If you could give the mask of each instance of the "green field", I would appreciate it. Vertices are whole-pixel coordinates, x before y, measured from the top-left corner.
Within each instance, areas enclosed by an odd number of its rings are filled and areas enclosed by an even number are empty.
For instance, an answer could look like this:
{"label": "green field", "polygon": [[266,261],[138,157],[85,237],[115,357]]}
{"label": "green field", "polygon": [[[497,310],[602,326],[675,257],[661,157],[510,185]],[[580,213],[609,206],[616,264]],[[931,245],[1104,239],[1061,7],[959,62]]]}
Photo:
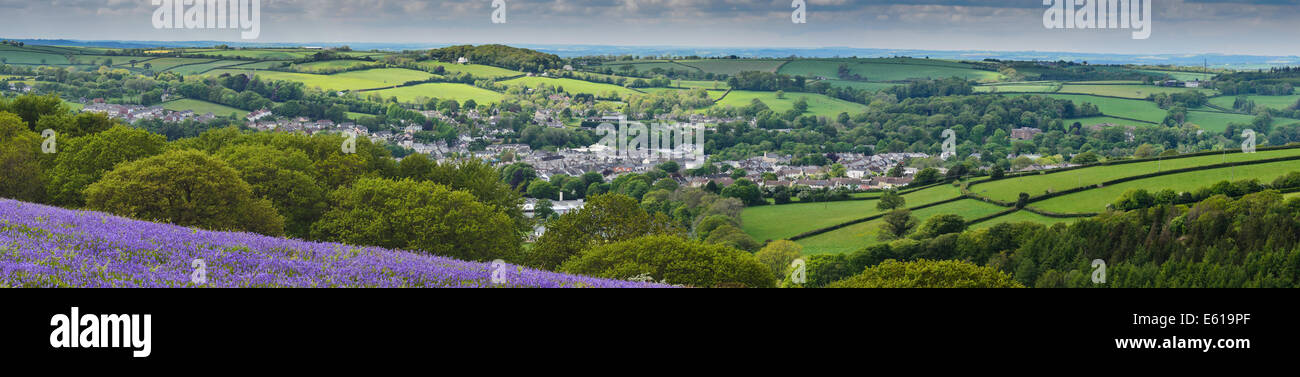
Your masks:
{"label": "green field", "polygon": [[615,71],[615,73],[624,72],[624,68],[630,66],[634,71],[641,72],[649,72],[657,68],[666,71],[687,71],[702,72],[699,68],[688,66],[674,62],[668,61],[657,61],[652,60],[648,61],[620,61],[603,63],[600,67],[606,67]]}
{"label": "green field", "polygon": [[1148,85],[1094,85],[1064,84],[1058,93],[1090,94],[1103,96],[1118,97],[1137,99],[1144,99],[1153,94],[1166,93],[1164,94],[1183,93],[1198,91],[1203,93],[1207,96],[1213,96],[1217,92],[1212,90],[1187,88],[1169,87],[1163,87]]}
{"label": "green field", "polygon": [[366,80],[383,83],[387,86],[391,86],[400,85],[407,82],[428,80],[439,76],[427,72],[398,68],[380,68],[346,72],[330,75],[330,77],[336,78]]}
{"label": "green field", "polygon": [[537,77],[524,77],[498,82],[500,84],[508,86],[512,86],[523,85],[531,88],[535,88],[542,84],[554,86],[562,87],[565,92],[573,94],[585,93],[594,95],[598,97],[606,97],[608,93],[614,92],[621,97],[632,95],[640,94],[641,92],[615,85],[607,84],[571,79]]}
{"label": "green field", "polygon": [[170,68],[168,71],[183,75],[188,75],[201,74],[211,70],[247,63],[247,61],[229,60],[220,60],[208,63],[177,66]]}
{"label": "green field", "polygon": [[194,111],[196,115],[201,115],[210,112],[217,116],[227,116],[233,113],[240,117],[246,116],[249,112],[244,110],[204,101],[192,99],[180,99],[167,102],[162,104],[162,108],[174,111],[182,111],[189,110]]}
{"label": "green field", "polygon": [[847,87],[861,90],[878,91],[901,85],[896,83],[867,82],[857,81],[852,81],[832,79],[822,80],[822,82],[826,82],[835,87]]}
{"label": "green field", "polygon": [[[876,200],[853,200],[836,202],[804,203],[751,207],[744,210],[741,217],[744,231],[758,241],[786,239],[802,233],[843,223],[871,216],[879,213]],[[940,185],[904,195],[908,208],[954,198],[961,195],[957,188],[949,185]]]}
{"label": "green field", "polygon": [[1059,99],[1066,99],[1074,101],[1077,106],[1086,103],[1091,103],[1097,106],[1105,115],[1136,119],[1156,123],[1161,123],[1168,114],[1167,110],[1161,109],[1153,102],[1148,101],[1103,97],[1075,94],[1043,94],[1043,96]]}
{"label": "green field", "polygon": [[1035,93],[1048,93],[1057,91],[1060,85],[1055,83],[1015,83],[1013,84],[1004,84],[986,85],[974,86],[974,91],[978,93],[1016,93],[1020,92]]}
{"label": "green field", "polygon": [[[1248,98],[1256,103],[1256,105],[1275,109],[1287,109],[1297,104],[1300,100],[1300,95],[1278,96],[1272,96],[1250,95]],[[1232,109],[1237,96],[1223,96],[1210,99],[1210,103],[1227,109]]]}
{"label": "green field", "polygon": [[801,93],[793,92],[785,93],[785,99],[778,99],[775,92],[747,91],[732,91],[723,99],[712,105],[718,107],[732,106],[737,108],[749,106],[754,99],[758,99],[775,112],[782,113],[793,108],[795,101],[800,98],[804,98],[808,104],[808,114],[812,115],[833,117],[843,112],[854,114],[865,112],[866,106],[861,104],[846,101],[814,93]]}
{"label": "green field", "polygon": [[[33,65],[40,64],[65,65],[69,63],[67,57],[60,55],[30,48],[21,48],[13,46],[5,45],[0,48],[0,57],[6,64],[26,64]],[[83,57],[82,61],[87,60]]]}
{"label": "green field", "polygon": [[1295,198],[1300,197],[1300,192],[1296,192],[1292,193],[1284,194],[1284,197],[1289,199],[1291,198]]}
{"label": "green field", "polygon": [[277,80],[301,82],[308,87],[318,87],[331,90],[357,90],[390,87],[394,84],[371,80],[352,77],[342,77],[331,75],[321,75],[301,73],[270,71],[261,71],[234,69],[227,68],[209,71],[206,75],[219,76],[223,74],[252,74],[264,80]]}
{"label": "green field", "polygon": [[834,80],[839,77],[838,67],[843,64],[847,66],[851,73],[859,75],[869,81],[897,81],[913,79],[936,79],[956,77],[979,81],[996,81],[1003,78],[999,73],[974,69],[966,64],[941,60],[894,58],[886,59],[803,59],[792,61],[781,67],[779,73],[809,77],[822,77]]}
{"label": "green field", "polygon": [[[1152,161],[1084,168],[1050,174],[1037,174],[969,185],[970,191],[978,195],[1006,202],[1014,202],[1020,192],[1026,192],[1033,196],[1039,196],[1049,191],[1061,191],[1083,186],[1094,185],[1102,182],[1135,175],[1228,162],[1248,161],[1300,155],[1300,148],[1294,149],[1266,150],[1251,154],[1235,153],[1170,159],[1161,161]],[[1300,161],[1290,161],[1293,165],[1300,166]]]}
{"label": "green field", "polygon": [[1064,120],[1067,125],[1071,125],[1075,122],[1079,122],[1085,127],[1101,124],[1110,124],[1124,126],[1142,127],[1153,126],[1151,123],[1139,122],[1125,119],[1103,116],[1097,117],[1077,118]]}
{"label": "green field", "polygon": [[417,85],[361,93],[364,95],[377,94],[386,99],[390,97],[397,97],[399,102],[413,102],[420,98],[455,99],[462,102],[471,99],[482,104],[499,102],[504,96],[500,93],[464,84],[454,83],[426,83]]}
{"label": "green field", "polygon": [[[853,225],[797,241],[803,247],[805,255],[818,254],[834,254],[851,252],[879,242],[877,237],[883,218]],[[969,220],[997,213],[1007,209],[996,205],[976,200],[967,199],[914,211],[912,213],[918,220],[918,224],[923,224],[930,217],[943,214],[954,214],[959,215]]]}
{"label": "green field", "polygon": [[452,73],[467,73],[476,77],[487,78],[498,78],[513,77],[523,75],[522,72],[492,66],[473,64],[458,64],[433,61],[420,62],[419,66],[431,69],[438,66],[442,66],[449,75]]}
{"label": "green field", "polygon": [[1017,223],[1028,222],[1041,224],[1050,226],[1057,223],[1072,223],[1080,218],[1056,218],[1044,216],[1029,211],[1021,210],[1005,215],[1001,216],[976,224],[969,226],[972,230],[988,228],[1003,223]]}
{"label": "green field", "polygon": [[1232,181],[1256,178],[1263,183],[1270,183],[1277,177],[1292,171],[1300,170],[1300,161],[1283,161],[1277,162],[1189,172],[1155,177],[1122,183],[1100,188],[1089,190],[1030,204],[1031,207],[1059,213],[1083,213],[1104,211],[1107,204],[1111,204],[1127,190],[1142,188],[1152,192],[1167,189],[1171,189],[1177,192],[1189,191],[1208,186],[1224,180]]}
{"label": "green field", "polygon": [[296,70],[309,73],[315,73],[322,70],[345,69],[362,66],[369,64],[374,64],[374,62],[359,60],[330,60],[328,61],[320,61],[294,65]]}
{"label": "green field", "polygon": [[[1248,115],[1206,111],[1188,111],[1188,116],[1186,122],[1198,125],[1204,130],[1214,132],[1221,132],[1225,131],[1230,123],[1237,123],[1245,125],[1251,125],[1255,116]],[[1273,118],[1273,124],[1277,125],[1290,124],[1300,121],[1287,118]]]}
{"label": "green field", "polygon": [[1212,79],[1216,74],[1189,72],[1156,70],[1136,70],[1140,72],[1168,74],[1176,80],[1183,81],[1191,81],[1199,79],[1201,81],[1206,81]]}
{"label": "green field", "polygon": [[302,59],[319,51],[302,50],[298,49],[261,49],[239,50],[220,50],[198,49],[196,50],[186,50],[183,55],[189,56],[194,55],[247,58],[261,60],[287,60]]}
{"label": "green field", "polygon": [[776,72],[779,67],[786,63],[786,60],[759,59],[705,59],[703,60],[693,60],[677,61],[678,64],[696,68],[703,72],[710,73],[730,75],[734,75],[746,71]]}

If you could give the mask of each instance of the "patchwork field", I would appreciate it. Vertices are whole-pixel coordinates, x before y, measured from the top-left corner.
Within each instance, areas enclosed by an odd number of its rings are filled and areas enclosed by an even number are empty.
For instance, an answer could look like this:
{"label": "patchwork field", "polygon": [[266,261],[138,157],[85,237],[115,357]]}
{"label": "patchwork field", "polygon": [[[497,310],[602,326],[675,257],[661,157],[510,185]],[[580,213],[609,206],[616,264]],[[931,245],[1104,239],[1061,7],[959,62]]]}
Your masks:
{"label": "patchwork field", "polygon": [[535,77],[523,77],[499,82],[500,85],[513,86],[521,85],[533,88],[537,87],[542,84],[561,87],[567,92],[572,94],[585,93],[591,94],[600,97],[605,97],[611,92],[616,94],[621,97],[626,96],[640,94],[641,92],[620,86],[572,79]]}
{"label": "patchwork field", "polygon": [[847,87],[861,90],[878,91],[901,85],[896,83],[865,82],[859,81],[851,81],[843,80],[830,79],[821,81],[829,83],[832,87]]}
{"label": "patchwork field", "polygon": [[301,73],[271,71],[231,69],[218,69],[205,73],[211,76],[218,76],[224,74],[251,74],[263,79],[301,82],[308,87],[318,87],[331,90],[354,90],[373,89],[392,86],[396,84],[352,77],[343,77],[331,75],[321,75]]}
{"label": "patchwork field", "polygon": [[1086,103],[1091,103],[1097,106],[1105,115],[1136,119],[1156,123],[1162,123],[1168,112],[1158,107],[1154,102],[1139,100],[1102,97],[1076,94],[1043,94],[1043,96],[1060,99],[1066,99],[1074,101],[1077,106]]}
{"label": "patchwork field", "polygon": [[688,71],[701,72],[702,70],[698,68],[670,61],[647,61],[625,62],[608,62],[601,65],[602,67],[606,67],[618,72],[623,72],[630,68],[632,70],[638,72],[651,72],[657,69],[665,71]]}
{"label": "patchwork field", "polygon": [[1167,94],[1192,92],[1197,91],[1201,92],[1207,96],[1212,96],[1218,92],[1213,90],[1171,87],[1164,87],[1149,85],[1092,85],[1066,84],[1061,86],[1059,93],[1091,94],[1103,96],[1118,97],[1137,99],[1144,99],[1151,95],[1163,93]]}
{"label": "patchwork field", "polygon": [[407,82],[428,80],[439,76],[427,72],[398,68],[379,68],[357,71],[352,71],[329,75],[334,78],[366,80],[382,83],[389,86],[396,85],[400,85]]}
{"label": "patchwork field", "polygon": [[[1264,150],[1253,154],[1231,153],[1224,155],[1212,155],[1143,162],[1106,166],[1092,167],[1050,174],[1031,175],[969,185],[971,192],[976,194],[1001,201],[1012,202],[1016,200],[1020,192],[1026,192],[1033,196],[1041,195],[1048,191],[1061,191],[1083,186],[1094,185],[1102,182],[1135,175],[1228,162],[1249,161],[1292,156],[1300,156],[1300,149],[1285,149],[1281,150]],[[1300,161],[1289,161],[1292,166],[1300,167]]]}
{"label": "patchwork field", "polygon": [[189,110],[194,111],[198,116],[210,112],[217,116],[227,116],[233,113],[240,117],[246,116],[249,112],[244,110],[204,101],[192,99],[180,99],[163,103],[162,108],[175,111],[184,111]]}
{"label": "patchwork field", "polygon": [[976,93],[1017,93],[1021,92],[1030,93],[1046,93],[1055,92],[1059,89],[1060,85],[1056,83],[1046,82],[1041,83],[1025,83],[1003,84],[981,85],[973,88]]}
{"label": "patchwork field", "polygon": [[1127,190],[1142,188],[1151,191],[1171,189],[1177,192],[1194,190],[1225,180],[1233,181],[1245,179],[1258,179],[1262,182],[1271,182],[1276,178],[1291,171],[1300,170],[1300,161],[1284,161],[1280,162],[1204,170],[1155,177],[1122,183],[1037,202],[1029,205],[1032,207],[1059,213],[1083,213],[1104,211],[1107,204],[1111,204]]}
{"label": "patchwork field", "polygon": [[[871,221],[857,224],[797,241],[804,249],[804,254],[835,254],[855,251],[864,247],[880,242],[877,237],[883,218]],[[1007,209],[996,205],[976,200],[967,199],[914,211],[911,213],[918,219],[918,224],[922,224],[931,217],[943,214],[955,214],[969,220],[997,213]]]}
{"label": "patchwork field", "polygon": [[454,83],[426,83],[419,85],[365,92],[364,95],[377,94],[384,98],[395,97],[401,102],[413,102],[420,98],[455,99],[462,102],[471,99],[479,103],[491,103],[500,101],[504,96],[500,93],[464,84]]}
{"label": "patchwork field", "polygon": [[[867,217],[880,213],[876,208],[877,200],[853,200],[836,202],[804,203],[751,207],[744,210],[741,217],[743,229],[755,239],[760,241],[786,239],[802,233]],[[918,191],[904,195],[908,208],[954,198],[961,195],[958,188],[946,184]]]}
{"label": "patchwork field", "polygon": [[778,99],[775,92],[743,91],[733,91],[723,99],[712,105],[720,107],[730,106],[738,108],[750,105],[752,100],[757,99],[774,111],[779,113],[787,111],[793,108],[795,101],[803,97],[808,103],[808,114],[833,117],[843,112],[854,114],[865,111],[866,106],[861,104],[846,101],[814,93],[785,93],[785,99]]}
{"label": "patchwork field", "polygon": [[1175,80],[1184,81],[1191,81],[1195,80],[1206,81],[1212,79],[1216,74],[1190,72],[1155,70],[1137,70],[1140,72],[1157,73],[1171,75]]}
{"label": "patchwork field", "polygon": [[299,70],[305,72],[317,72],[322,70],[341,69],[346,69],[363,66],[369,64],[375,64],[373,62],[362,60],[332,60],[328,61],[320,61],[293,65]]}
{"label": "patchwork field", "polygon": [[197,49],[195,50],[186,50],[184,55],[188,56],[193,55],[231,57],[244,58],[262,60],[286,60],[303,59],[319,51],[292,49],[282,49],[284,50],[272,49],[242,50],[221,50]]}
{"label": "patchwork field", "polygon": [[[1300,95],[1278,96],[1272,96],[1250,95],[1248,98],[1256,103],[1256,106],[1261,106],[1276,109],[1287,109],[1297,104],[1300,100]],[[1227,109],[1232,109],[1237,96],[1223,96],[1210,99],[1210,103]]]}
{"label": "patchwork field", "polygon": [[178,66],[168,69],[168,71],[183,75],[188,75],[201,74],[219,68],[235,66],[247,63],[247,61],[231,60],[219,60],[208,63],[185,65]]}
{"label": "patchwork field", "polygon": [[489,78],[496,78],[513,77],[523,75],[522,72],[492,66],[473,64],[456,64],[432,61],[428,61],[419,63],[421,67],[432,69],[439,66],[443,67],[446,72],[453,73],[467,73],[476,77]]}
{"label": "patchwork field", "polygon": [[839,65],[846,65],[852,74],[857,74],[869,81],[897,81],[913,79],[942,78],[957,77],[979,81],[996,81],[1004,78],[999,73],[974,69],[966,64],[948,61],[921,59],[891,58],[887,59],[803,59],[790,62],[780,67],[780,73],[792,75],[802,75],[806,77],[823,77],[833,79],[839,77]]}
{"label": "patchwork field", "polygon": [[703,60],[695,60],[677,61],[678,64],[696,68],[703,72],[710,73],[730,75],[734,75],[744,71],[778,72],[776,70],[788,61],[784,60],[758,59],[705,59]]}

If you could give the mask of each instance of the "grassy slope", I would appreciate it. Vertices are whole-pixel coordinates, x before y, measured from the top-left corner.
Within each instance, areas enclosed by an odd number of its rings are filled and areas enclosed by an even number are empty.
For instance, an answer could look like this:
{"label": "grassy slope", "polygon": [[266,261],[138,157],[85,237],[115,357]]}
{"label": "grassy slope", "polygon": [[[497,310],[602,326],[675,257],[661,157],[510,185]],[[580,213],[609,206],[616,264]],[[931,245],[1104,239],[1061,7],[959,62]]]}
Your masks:
{"label": "grassy slope", "polygon": [[938,60],[916,59],[891,59],[803,59],[790,62],[780,68],[780,73],[813,77],[819,76],[829,78],[838,78],[838,68],[841,64],[846,65],[852,73],[857,74],[870,81],[894,81],[912,79],[960,77],[980,81],[995,81],[1003,77],[998,73],[973,69],[965,64]]}
{"label": "grassy slope", "polygon": [[[1282,96],[1271,96],[1251,95],[1246,97],[1255,102],[1257,106],[1260,106],[1277,109],[1286,109],[1296,104],[1300,99],[1300,94],[1296,95]],[[1229,109],[1233,109],[1232,108],[1237,96],[1223,96],[1214,98],[1209,101],[1215,105]]]}
{"label": "grassy slope", "polygon": [[994,218],[977,224],[971,225],[969,229],[979,229],[988,228],[1003,223],[1014,223],[1029,222],[1050,225],[1058,223],[1070,223],[1075,221],[1079,218],[1055,218],[1039,215],[1032,212],[1022,210]]}
{"label": "grassy slope", "polygon": [[1106,205],[1112,203],[1127,190],[1140,188],[1155,191],[1171,189],[1177,192],[1194,190],[1225,180],[1238,180],[1256,178],[1262,182],[1269,183],[1277,177],[1291,171],[1300,170],[1300,161],[1284,161],[1271,163],[1205,170],[1162,176],[1127,182],[1050,199],[1032,204],[1029,206],[1059,213],[1103,212]]}
{"label": "grassy slope", "polygon": [[[876,208],[877,200],[856,200],[848,201],[813,203],[802,203],[754,207],[746,208],[741,217],[744,230],[758,241],[786,239],[805,232],[827,227],[871,216],[880,213]],[[930,188],[904,195],[908,208],[949,199],[959,196],[961,192],[955,187],[944,185]]]}
{"label": "grassy slope", "polygon": [[445,99],[455,99],[462,102],[471,98],[479,103],[490,103],[499,101],[504,97],[500,93],[464,84],[454,83],[427,83],[425,84],[362,93],[368,95],[372,93],[378,94],[385,98],[396,96],[400,102],[410,102],[415,101],[417,97],[421,97]]}
{"label": "grassy slope", "polygon": [[301,82],[308,87],[318,87],[331,90],[352,90],[371,89],[391,86],[395,85],[372,80],[349,77],[339,77],[328,75],[321,75],[300,73],[269,71],[258,71],[235,69],[218,69],[206,73],[211,76],[218,76],[222,74],[253,74],[263,79],[292,81]]}
{"label": "grassy slope", "polygon": [[1148,85],[1091,85],[1067,84],[1063,85],[1059,93],[1073,93],[1090,94],[1137,99],[1144,99],[1153,94],[1162,93],[1172,94],[1199,91],[1210,97],[1217,92],[1213,90],[1170,87],[1163,87]]}
{"label": "grassy slope", "polygon": [[[861,248],[878,242],[877,237],[883,218],[853,225],[830,232],[797,241],[804,249],[805,254],[842,253],[855,251]],[[925,220],[933,216],[943,214],[956,214],[968,219],[972,219],[989,215],[1006,209],[1002,207],[977,200],[968,199],[913,211],[913,215],[918,219],[918,224],[924,224]]]}
{"label": "grassy slope", "polygon": [[226,116],[232,113],[238,114],[238,116],[243,117],[247,115],[248,111],[243,110],[214,103],[192,99],[180,99],[167,102],[162,104],[163,108],[175,111],[180,111],[191,110],[200,115],[210,112],[218,116]]}
{"label": "grassy slope", "polygon": [[749,105],[753,99],[759,99],[775,112],[782,113],[793,108],[795,101],[800,98],[804,98],[809,103],[808,111],[813,115],[833,117],[844,111],[853,114],[864,112],[867,106],[813,93],[803,93],[787,92],[784,99],[778,99],[775,92],[745,91],[733,91],[722,100],[717,102],[714,106],[731,106],[739,108]]}
{"label": "grassy slope", "polygon": [[[1217,164],[1224,162],[1247,161],[1300,155],[1300,148],[1280,150],[1262,151],[1252,154],[1235,153],[1224,155],[1213,155],[1134,163],[1109,166],[1092,167],[1051,174],[1033,175],[1011,178],[970,186],[970,190],[979,195],[1003,201],[1011,202],[1016,200],[1020,192],[1026,192],[1034,196],[1043,195],[1046,190],[1061,191],[1129,176],[1190,167]],[[1289,162],[1300,167],[1300,162],[1293,161]]]}
{"label": "grassy slope", "polygon": [[1105,115],[1136,119],[1156,123],[1162,122],[1167,115],[1167,111],[1159,108],[1154,102],[1139,100],[1112,98],[1075,94],[1044,94],[1044,96],[1060,99],[1072,100],[1078,105],[1085,103],[1091,103],[1098,106]]}
{"label": "grassy slope", "polygon": [[538,77],[524,77],[500,82],[499,84],[510,86],[523,85],[532,88],[537,87],[542,84],[553,86],[560,86],[567,92],[572,94],[585,93],[591,94],[601,97],[612,91],[621,96],[637,95],[641,93],[634,90],[615,85],[591,82],[572,79],[561,79]]}

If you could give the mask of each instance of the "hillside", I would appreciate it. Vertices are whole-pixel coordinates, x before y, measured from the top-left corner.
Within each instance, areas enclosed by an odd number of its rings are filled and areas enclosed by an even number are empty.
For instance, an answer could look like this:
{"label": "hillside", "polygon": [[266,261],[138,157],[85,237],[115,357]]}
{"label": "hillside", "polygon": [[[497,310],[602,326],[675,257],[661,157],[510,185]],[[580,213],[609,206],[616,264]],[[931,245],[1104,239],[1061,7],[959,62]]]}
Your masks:
{"label": "hillside", "polygon": [[402,251],[275,238],[246,233],[217,232],[127,219],[97,212],[69,210],[0,198],[0,287],[191,287],[192,262],[201,258],[206,265],[206,287],[588,287],[656,287],[654,285],[569,275],[505,265],[503,284],[491,284],[492,264],[463,261]]}

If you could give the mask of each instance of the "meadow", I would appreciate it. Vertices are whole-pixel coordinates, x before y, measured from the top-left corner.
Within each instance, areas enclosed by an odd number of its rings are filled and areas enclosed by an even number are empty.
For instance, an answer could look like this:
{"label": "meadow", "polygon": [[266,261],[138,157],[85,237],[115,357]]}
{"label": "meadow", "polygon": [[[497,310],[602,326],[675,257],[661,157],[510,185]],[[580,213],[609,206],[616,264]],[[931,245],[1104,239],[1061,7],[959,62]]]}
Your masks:
{"label": "meadow", "polygon": [[1191,81],[1195,80],[1206,81],[1212,79],[1216,74],[1205,73],[1177,71],[1155,70],[1147,69],[1145,70],[1138,70],[1136,71],[1151,73],[1166,74],[1172,77],[1173,79],[1181,81]]}
{"label": "meadow", "polygon": [[433,61],[419,62],[420,66],[431,70],[439,66],[443,67],[446,72],[451,73],[466,73],[481,78],[491,78],[496,79],[500,78],[520,76],[524,74],[518,71],[491,66],[474,64],[456,64]]}
{"label": "meadow", "polygon": [[865,105],[829,97],[821,94],[792,92],[785,93],[784,99],[777,98],[776,92],[748,91],[731,91],[727,96],[713,105],[715,107],[731,106],[737,108],[749,106],[752,100],[757,99],[777,113],[782,113],[793,108],[795,102],[802,97],[808,104],[808,114],[812,115],[833,117],[843,112],[855,114],[865,111]]}
{"label": "meadow", "polygon": [[[853,225],[797,241],[803,247],[805,255],[818,254],[835,254],[855,251],[864,247],[880,242],[877,237],[883,218]],[[990,215],[1006,210],[1006,208],[977,200],[967,199],[918,210],[912,212],[918,221],[918,227],[931,217],[944,214],[953,214],[961,216],[968,220]],[[912,207],[912,202],[907,204]]]}
{"label": "meadow", "polygon": [[958,77],[978,81],[990,82],[999,80],[1004,77],[997,72],[978,70],[962,63],[938,60],[895,58],[885,59],[802,59],[789,62],[781,67],[779,73],[791,75],[802,75],[806,77],[821,77],[832,79],[839,78],[838,66],[846,65],[852,74],[861,75],[866,81],[897,81],[913,79],[939,79],[953,77]]}
{"label": "meadow", "polygon": [[[1215,132],[1221,132],[1225,131],[1230,123],[1236,123],[1244,125],[1251,125],[1255,117],[1250,115],[1226,113],[1213,111],[1194,111],[1188,111],[1188,116],[1186,122],[1196,124],[1206,131]],[[1273,119],[1273,125],[1279,125],[1290,124],[1300,122],[1300,120],[1279,117]]]}
{"label": "meadow", "polygon": [[320,51],[293,49],[261,49],[239,50],[223,50],[201,49],[194,49],[192,50],[186,50],[183,55],[188,56],[195,55],[229,57],[262,60],[292,60],[305,58]]}
{"label": "meadow", "polygon": [[233,113],[242,118],[246,116],[250,112],[214,103],[192,99],[180,99],[166,102],[161,105],[164,109],[175,111],[184,111],[189,110],[194,111],[196,115],[202,115],[210,112],[217,116],[227,116]]}
{"label": "meadow", "polygon": [[1090,94],[1102,96],[1117,97],[1136,99],[1144,99],[1151,95],[1164,93],[1165,94],[1184,93],[1198,91],[1204,93],[1207,97],[1217,94],[1217,91],[1205,89],[1199,89],[1175,87],[1163,87],[1151,85],[1102,85],[1096,84],[1092,85],[1076,84],[1070,84],[1068,83],[1061,86],[1059,93]]}
{"label": "meadow", "polygon": [[1197,171],[1161,176],[1126,182],[1049,199],[1031,204],[1032,207],[1058,213],[1094,213],[1104,211],[1107,204],[1111,204],[1126,191],[1132,189],[1146,189],[1153,192],[1168,189],[1178,192],[1195,190],[1203,187],[1207,187],[1224,180],[1233,181],[1247,179],[1258,179],[1263,183],[1271,183],[1274,179],[1291,171],[1300,170],[1300,161],[1282,161],[1278,162]]}
{"label": "meadow", "polygon": [[425,72],[400,68],[377,68],[365,70],[344,72],[331,75],[329,76],[335,78],[366,80],[382,83],[391,86],[413,81],[424,81],[440,76]]}
{"label": "meadow", "polygon": [[255,70],[246,70],[225,68],[208,71],[207,76],[219,76],[223,74],[251,74],[266,80],[279,80],[300,82],[309,87],[317,87],[330,90],[356,90],[373,89],[393,86],[393,84],[367,79],[343,76],[310,74],[302,73]]}
{"label": "meadow", "polygon": [[1080,218],[1058,218],[1048,217],[1024,210],[1020,210],[975,224],[969,226],[969,229],[973,230],[989,228],[1002,223],[1020,223],[1027,222],[1040,224],[1048,226],[1059,223],[1072,223]]}
{"label": "meadow", "polygon": [[[1280,110],[1290,108],[1300,102],[1300,94],[1296,95],[1280,96],[1273,96],[1251,95],[1245,97],[1255,102],[1257,106],[1261,106]],[[1232,109],[1237,96],[1223,96],[1210,99],[1210,103],[1227,109]]]}
{"label": "meadow", "polygon": [[[1300,148],[1277,150],[1264,150],[1252,154],[1234,153],[1180,158],[1084,168],[1050,174],[1036,174],[969,185],[970,191],[978,195],[1006,202],[1015,202],[1020,192],[1026,192],[1033,196],[1085,186],[1094,185],[1102,182],[1130,176],[1228,162],[1249,161],[1292,156],[1300,156]],[[1300,166],[1300,161],[1290,161],[1296,166]]]}
{"label": "meadow", "polygon": [[619,97],[623,97],[631,95],[641,94],[642,92],[620,86],[572,79],[535,77],[524,77],[498,82],[498,84],[509,86],[516,86],[521,85],[533,88],[537,87],[542,84],[551,86],[562,87],[565,92],[572,94],[586,93],[594,95],[598,97],[605,97],[610,92],[616,93]]}
{"label": "meadow", "polygon": [[847,87],[861,90],[878,91],[901,85],[896,83],[867,82],[861,81],[854,81],[831,79],[826,80],[821,80],[821,82],[825,82],[829,84],[833,87]]}
{"label": "meadow", "polygon": [[1072,100],[1078,106],[1088,102],[1097,106],[1104,115],[1136,119],[1153,123],[1161,123],[1168,114],[1167,110],[1161,109],[1153,102],[1141,100],[1113,98],[1079,94],[1043,94],[1043,96],[1059,99]]}
{"label": "meadow", "polygon": [[500,93],[464,84],[454,83],[427,83],[417,85],[366,92],[362,95],[377,94],[386,99],[390,97],[397,97],[399,102],[415,102],[419,98],[454,99],[461,102],[471,99],[478,103],[492,103],[500,101],[504,96]]}
{"label": "meadow", "polygon": [[247,61],[231,60],[220,60],[207,63],[175,66],[167,70],[182,75],[188,75],[201,74],[216,69],[235,66],[248,63]]}
{"label": "meadow", "polygon": [[1066,119],[1064,120],[1065,124],[1070,125],[1076,122],[1080,123],[1085,127],[1101,124],[1110,124],[1124,126],[1141,127],[1152,126],[1152,123],[1142,122],[1105,116],[1099,116],[1097,117],[1093,117]]}
{"label": "meadow", "polygon": [[[786,239],[802,233],[872,216],[881,213],[876,208],[878,200],[851,200],[847,201],[808,203],[798,203],[753,207],[746,208],[741,215],[743,230],[758,241]],[[948,185],[942,185],[902,195],[906,200],[906,206],[912,207],[954,198],[961,195],[958,188]],[[872,192],[872,197],[880,194]]]}
{"label": "meadow", "polygon": [[757,71],[774,73],[788,60],[758,59],[705,59],[701,60],[689,60],[677,61],[678,64],[695,68],[703,72],[710,73],[730,75],[734,75],[746,71]]}

